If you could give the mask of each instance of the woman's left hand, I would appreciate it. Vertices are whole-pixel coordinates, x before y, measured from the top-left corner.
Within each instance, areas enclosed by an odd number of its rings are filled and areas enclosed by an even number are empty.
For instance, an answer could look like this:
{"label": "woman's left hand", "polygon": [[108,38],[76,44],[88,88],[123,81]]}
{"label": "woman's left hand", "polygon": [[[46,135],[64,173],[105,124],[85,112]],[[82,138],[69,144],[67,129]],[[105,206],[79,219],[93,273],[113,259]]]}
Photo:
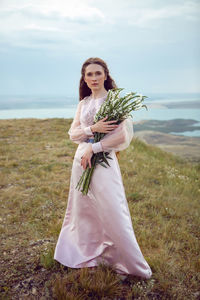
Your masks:
{"label": "woman's left hand", "polygon": [[81,158],[81,165],[85,171],[85,168],[86,170],[88,164],[89,164],[89,168],[91,168],[91,158],[93,154],[92,145],[91,143],[88,143],[88,145],[86,149],[86,150]]}

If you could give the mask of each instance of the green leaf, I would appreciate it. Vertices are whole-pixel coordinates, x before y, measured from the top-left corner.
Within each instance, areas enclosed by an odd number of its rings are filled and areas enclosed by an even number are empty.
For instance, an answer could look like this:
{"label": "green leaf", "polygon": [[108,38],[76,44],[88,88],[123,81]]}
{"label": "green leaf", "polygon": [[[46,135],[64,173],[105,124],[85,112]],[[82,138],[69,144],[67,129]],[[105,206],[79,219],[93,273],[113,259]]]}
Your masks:
{"label": "green leaf", "polygon": [[143,105],[141,106],[146,108],[146,110],[148,110],[147,106],[145,105]]}
{"label": "green leaf", "polygon": [[109,166],[110,166],[110,165],[105,157],[104,157],[103,161]]}
{"label": "green leaf", "polygon": [[113,158],[109,156],[106,156],[106,158],[114,160],[113,159]]}
{"label": "green leaf", "polygon": [[101,162],[99,164],[106,168],[107,168],[107,166]]}
{"label": "green leaf", "polygon": [[107,160],[106,157],[106,155],[104,151],[103,153],[104,159],[103,159],[105,163],[109,166],[110,166],[110,165]]}

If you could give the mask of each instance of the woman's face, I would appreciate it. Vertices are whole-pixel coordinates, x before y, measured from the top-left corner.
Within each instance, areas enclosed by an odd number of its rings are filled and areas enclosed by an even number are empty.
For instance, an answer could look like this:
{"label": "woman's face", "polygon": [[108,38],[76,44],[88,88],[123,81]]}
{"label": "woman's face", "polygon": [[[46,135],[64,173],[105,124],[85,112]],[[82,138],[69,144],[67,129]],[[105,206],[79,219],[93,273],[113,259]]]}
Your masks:
{"label": "woman's face", "polygon": [[104,69],[101,65],[97,64],[90,64],[86,67],[85,72],[85,74],[84,79],[88,86],[91,90],[101,90],[104,86],[104,81],[106,80],[106,76],[104,70]]}

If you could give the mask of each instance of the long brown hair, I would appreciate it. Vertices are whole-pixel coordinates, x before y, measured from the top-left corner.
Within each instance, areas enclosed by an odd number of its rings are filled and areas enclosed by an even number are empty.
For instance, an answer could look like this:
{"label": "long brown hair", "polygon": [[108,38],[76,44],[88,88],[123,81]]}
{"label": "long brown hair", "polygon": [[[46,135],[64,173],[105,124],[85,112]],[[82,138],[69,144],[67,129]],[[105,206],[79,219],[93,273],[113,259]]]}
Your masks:
{"label": "long brown hair", "polygon": [[117,88],[117,86],[115,82],[112,78],[109,73],[109,70],[107,66],[106,62],[101,59],[97,57],[92,57],[88,59],[83,63],[81,71],[81,76],[79,88],[79,99],[80,101],[91,94],[91,89],[86,85],[88,84],[84,81],[85,71],[86,67],[90,64],[97,64],[103,67],[106,77],[107,78],[104,83],[104,86],[107,91],[110,89],[115,88]]}
{"label": "long brown hair", "polygon": [[[104,83],[104,86],[107,91],[110,89],[117,88],[117,86],[115,82],[112,78],[109,73],[109,70],[107,66],[106,62],[101,59],[97,57],[92,57],[88,59],[83,63],[81,71],[81,76],[79,88],[79,99],[80,101],[91,94],[91,89],[86,85],[88,84],[84,81],[85,71],[86,67],[90,64],[98,64],[103,67],[106,77],[106,79]],[[117,150],[116,154],[118,161],[120,152],[118,151]]]}

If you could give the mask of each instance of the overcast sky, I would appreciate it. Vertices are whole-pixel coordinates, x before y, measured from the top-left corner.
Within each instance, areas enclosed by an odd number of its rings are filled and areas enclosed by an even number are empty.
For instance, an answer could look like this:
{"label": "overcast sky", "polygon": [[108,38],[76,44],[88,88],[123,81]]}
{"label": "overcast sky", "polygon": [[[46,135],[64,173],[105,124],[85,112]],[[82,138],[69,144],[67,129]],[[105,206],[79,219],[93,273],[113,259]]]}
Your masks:
{"label": "overcast sky", "polygon": [[200,92],[200,41],[199,37],[200,19],[200,0],[194,0],[111,0],[0,0],[0,94],[10,94],[17,95],[21,94],[77,95],[82,63],[89,57],[100,57],[106,61],[109,67],[111,75],[119,87],[124,87],[127,91],[134,91],[145,94],[151,93]]}

